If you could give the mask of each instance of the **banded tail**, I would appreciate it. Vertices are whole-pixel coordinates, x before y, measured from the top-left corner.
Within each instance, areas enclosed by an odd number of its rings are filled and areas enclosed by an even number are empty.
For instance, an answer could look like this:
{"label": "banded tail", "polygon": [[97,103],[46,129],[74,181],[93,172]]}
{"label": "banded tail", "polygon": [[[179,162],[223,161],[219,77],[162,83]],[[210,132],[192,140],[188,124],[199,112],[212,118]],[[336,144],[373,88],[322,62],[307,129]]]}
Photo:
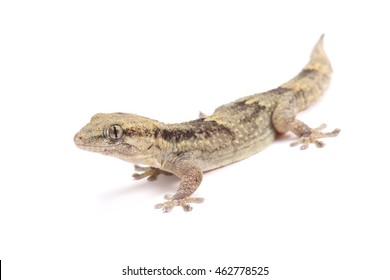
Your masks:
{"label": "banded tail", "polygon": [[310,60],[308,64],[304,67],[304,69],[311,70],[315,70],[325,75],[330,76],[332,72],[332,67],[328,57],[327,56],[324,49],[323,44],[324,38],[324,34],[322,34],[320,38],[314,47],[312,51]]}
{"label": "banded tail", "polygon": [[331,79],[332,69],[330,61],[323,48],[324,34],[323,34],[314,47],[312,51],[310,61],[305,66],[300,73],[289,81],[280,86],[282,88],[286,88],[294,91],[300,100],[303,96],[304,101],[299,104],[298,111],[304,110],[317,100],[324,92],[328,87]]}

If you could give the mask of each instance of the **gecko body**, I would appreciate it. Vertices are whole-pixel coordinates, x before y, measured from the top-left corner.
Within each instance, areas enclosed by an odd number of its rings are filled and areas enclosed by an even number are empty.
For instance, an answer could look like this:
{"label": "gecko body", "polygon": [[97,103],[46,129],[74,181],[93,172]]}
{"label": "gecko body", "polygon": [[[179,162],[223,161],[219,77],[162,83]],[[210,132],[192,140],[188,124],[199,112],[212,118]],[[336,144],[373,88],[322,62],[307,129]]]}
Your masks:
{"label": "gecko body", "polygon": [[[310,143],[314,143],[317,147],[321,147],[325,144],[317,139],[335,136],[341,131],[337,129],[331,132],[321,132],[325,125],[313,129],[297,119],[295,114],[307,108],[317,100],[328,87],[332,72],[331,64],[323,48],[323,35],[314,47],[309,61],[300,73],[289,81],[276,88],[269,91],[244,97],[219,107],[209,116],[201,115],[197,120],[176,124],[168,124],[133,114],[123,113],[97,114],[93,116],[90,122],[75,135],[74,140],[77,146],[82,149],[116,157],[135,164],[137,169],[144,172],[133,174],[134,178],[139,179],[146,177],[151,180],[155,179],[160,173],[173,173],[181,179],[177,192],[173,195],[165,195],[166,202],[157,204],[155,208],[162,208],[163,212],[168,212],[176,206],[182,206],[185,211],[191,211],[190,203],[200,203],[204,199],[191,196],[202,182],[203,172],[218,168],[246,158],[259,152],[273,142],[277,133],[285,133],[290,131],[300,138],[292,146],[301,144],[301,149],[306,149]],[[138,164],[148,165],[148,168],[138,166]]]}

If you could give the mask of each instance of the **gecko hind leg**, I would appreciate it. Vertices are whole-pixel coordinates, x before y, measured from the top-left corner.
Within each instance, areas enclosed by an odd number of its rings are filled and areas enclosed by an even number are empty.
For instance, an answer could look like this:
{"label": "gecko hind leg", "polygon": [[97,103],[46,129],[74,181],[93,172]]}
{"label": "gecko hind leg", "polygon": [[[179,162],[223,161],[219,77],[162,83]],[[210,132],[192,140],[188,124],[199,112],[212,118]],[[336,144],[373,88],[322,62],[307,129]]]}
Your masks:
{"label": "gecko hind leg", "polygon": [[204,198],[196,197],[187,197],[179,199],[174,199],[174,196],[168,194],[163,197],[168,201],[162,203],[156,204],[155,207],[157,209],[162,209],[164,213],[166,213],[170,212],[173,208],[177,206],[181,206],[185,212],[188,212],[192,210],[192,206],[188,204],[191,203],[202,203],[204,200]]}
{"label": "gecko hind leg", "polygon": [[145,167],[137,165],[134,165],[134,167],[136,171],[140,171],[142,173],[135,173],[132,175],[135,180],[139,180],[147,177],[147,180],[150,181],[155,181],[160,174],[168,175],[172,175],[173,174],[157,168],[151,167]]}
{"label": "gecko hind leg", "polygon": [[[321,138],[334,137],[338,135],[340,131],[340,129],[336,129],[331,132],[320,132],[327,127],[326,126],[325,124],[321,124],[319,127],[312,129],[308,127],[305,124],[304,131],[298,140],[290,144],[291,147],[293,147],[301,144],[300,150],[304,150],[308,148],[309,144],[313,143],[315,144],[317,148],[321,148],[325,146],[325,143],[317,139]],[[299,125],[302,126],[302,122],[299,122]]]}

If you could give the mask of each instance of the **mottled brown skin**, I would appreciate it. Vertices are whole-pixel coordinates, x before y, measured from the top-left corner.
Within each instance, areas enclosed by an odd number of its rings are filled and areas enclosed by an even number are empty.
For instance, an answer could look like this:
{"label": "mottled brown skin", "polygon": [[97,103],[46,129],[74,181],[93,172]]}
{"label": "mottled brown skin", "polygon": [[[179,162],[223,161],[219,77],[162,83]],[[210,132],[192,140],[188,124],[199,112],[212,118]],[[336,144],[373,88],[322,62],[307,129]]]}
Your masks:
{"label": "mottled brown skin", "polygon": [[211,116],[201,115],[200,119],[178,124],[167,124],[133,114],[118,113],[108,114],[98,114],[92,117],[91,121],[75,135],[74,140],[79,148],[119,158],[132,163],[150,166],[149,169],[135,166],[145,172],[140,174],[134,174],[134,178],[139,179],[146,177],[153,181],[161,171],[171,172],[182,179],[175,195],[165,195],[167,201],[156,205],[156,208],[162,208],[164,212],[169,212],[174,206],[182,206],[186,212],[192,209],[189,203],[200,203],[204,199],[191,197],[201,183],[203,176],[203,172],[227,165],[250,156],[262,150],[273,141],[277,133],[293,132],[300,139],[294,145],[301,144],[301,149],[306,149],[310,143],[314,143],[318,147],[325,146],[318,138],[336,136],[339,132],[339,128],[326,134],[320,131],[325,125],[313,129],[296,119],[296,114],[308,107],[318,99],[328,87],[332,71],[331,65],[323,49],[323,35],[314,48],[309,62],[298,75],[286,83],[275,89],[262,93],[256,94],[239,99],[231,103],[218,107]]}

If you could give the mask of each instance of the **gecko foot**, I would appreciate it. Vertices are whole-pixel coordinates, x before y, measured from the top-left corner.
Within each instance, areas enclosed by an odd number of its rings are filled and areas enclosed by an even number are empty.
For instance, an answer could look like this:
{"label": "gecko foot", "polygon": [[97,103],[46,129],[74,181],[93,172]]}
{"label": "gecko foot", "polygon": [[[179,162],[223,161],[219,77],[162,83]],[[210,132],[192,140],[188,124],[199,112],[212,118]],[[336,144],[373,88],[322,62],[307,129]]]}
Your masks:
{"label": "gecko foot", "polygon": [[157,209],[162,209],[163,212],[166,213],[170,212],[173,208],[177,206],[181,206],[185,212],[188,212],[192,210],[192,206],[189,205],[189,203],[201,203],[205,200],[203,198],[195,197],[188,197],[180,199],[173,199],[173,195],[165,195],[164,197],[167,201],[162,203],[156,204],[155,207]]}
{"label": "gecko foot", "polygon": [[319,138],[334,137],[338,135],[340,131],[340,129],[336,129],[331,132],[321,132],[321,130],[325,129],[327,125],[323,124],[318,127],[313,129],[310,129],[310,133],[308,135],[304,135],[297,141],[290,144],[291,148],[292,147],[302,144],[300,148],[302,150],[304,150],[308,148],[309,144],[313,143],[315,144],[317,148],[321,148],[325,146],[324,142],[318,140]]}
{"label": "gecko foot", "polygon": [[132,175],[135,180],[139,180],[144,178],[147,177],[147,180],[150,181],[155,181],[157,178],[159,174],[169,175],[173,175],[170,173],[157,168],[151,167],[143,167],[138,165],[134,165],[135,170],[137,171],[141,171],[143,173],[135,173]]}

